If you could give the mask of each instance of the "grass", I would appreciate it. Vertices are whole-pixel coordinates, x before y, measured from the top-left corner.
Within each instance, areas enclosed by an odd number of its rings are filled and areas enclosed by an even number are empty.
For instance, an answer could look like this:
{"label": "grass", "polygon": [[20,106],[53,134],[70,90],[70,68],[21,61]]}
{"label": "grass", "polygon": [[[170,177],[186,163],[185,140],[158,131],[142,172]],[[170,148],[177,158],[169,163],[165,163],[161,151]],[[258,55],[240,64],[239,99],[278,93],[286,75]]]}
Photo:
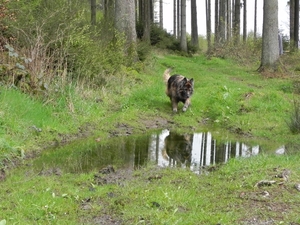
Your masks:
{"label": "grass", "polygon": [[[160,169],[149,166],[133,172],[131,179],[126,175],[114,183],[103,185],[97,185],[92,176],[98,172],[78,174],[63,173],[59,175],[51,174],[39,174],[28,165],[14,172],[13,176],[9,176],[0,186],[1,193],[7,193],[1,197],[1,219],[6,219],[8,223],[23,224],[92,224],[93,219],[107,214],[117,220],[122,218],[123,224],[253,224],[247,221],[255,221],[259,224],[268,221],[277,221],[273,224],[279,224],[300,223],[300,211],[298,203],[300,199],[299,193],[293,186],[300,182],[300,173],[298,165],[299,159],[299,154],[291,156],[267,156],[262,154],[251,158],[230,160],[228,164],[222,166],[214,172],[199,176],[187,170],[174,168]],[[279,184],[283,179],[274,177],[285,169],[291,170],[289,180]],[[270,186],[256,187],[255,184],[262,180],[274,180],[278,182]],[[262,196],[264,191],[270,194],[266,197]],[[105,175],[109,181],[111,175]]]}
{"label": "grass", "polygon": [[[292,133],[286,121],[294,110],[293,100],[298,94],[294,92],[295,77],[287,75],[274,78],[267,78],[256,72],[254,67],[245,68],[227,59],[213,58],[208,60],[202,55],[188,58],[172,55],[157,54],[142,74],[132,70],[125,70],[114,77],[101,89],[84,88],[70,84],[46,97],[32,97],[12,88],[0,87],[0,144],[2,165],[6,172],[6,180],[0,183],[1,200],[0,207],[0,222],[3,218],[10,224],[92,224],[100,221],[104,217],[122,220],[124,224],[252,224],[256,221],[261,224],[272,221],[276,224],[300,223],[299,212],[299,193],[293,186],[299,182],[299,136]],[[114,135],[137,134],[143,133],[151,129],[167,128],[181,132],[199,132],[209,129],[217,139],[233,136],[241,141],[255,142],[264,150],[275,149],[284,144],[290,155],[277,156],[264,154],[248,159],[235,159],[213,172],[199,176],[187,170],[171,168],[159,169],[150,166],[133,172],[132,177],[123,173],[124,178],[106,185],[96,185],[94,176],[97,170],[78,174],[68,171],[63,171],[57,175],[44,173],[33,168],[26,159],[20,168],[7,170],[6,166],[12,166],[15,157],[22,158],[31,154],[32,150],[46,148],[54,143],[58,144],[80,139],[69,146],[55,149],[57,153],[55,157],[50,156],[39,162],[39,168],[45,169],[48,162],[64,161],[71,164],[77,157],[81,157],[79,147],[93,151],[94,145],[81,144],[83,137],[98,138],[103,145]],[[173,67],[173,71],[195,79],[195,90],[192,99],[192,105],[187,112],[172,113],[170,101],[166,96],[162,76],[164,70],[169,67]],[[280,184],[281,179],[273,177],[284,169],[292,171],[289,180]],[[275,185],[263,187],[254,187],[261,180],[274,180],[278,181]],[[103,155],[97,152],[94,158],[113,159],[112,155]],[[271,196],[263,198],[262,191],[267,191]],[[159,177],[159,179],[148,179],[152,177]],[[118,162],[111,161],[118,167]],[[91,163],[87,157],[86,163]]]}

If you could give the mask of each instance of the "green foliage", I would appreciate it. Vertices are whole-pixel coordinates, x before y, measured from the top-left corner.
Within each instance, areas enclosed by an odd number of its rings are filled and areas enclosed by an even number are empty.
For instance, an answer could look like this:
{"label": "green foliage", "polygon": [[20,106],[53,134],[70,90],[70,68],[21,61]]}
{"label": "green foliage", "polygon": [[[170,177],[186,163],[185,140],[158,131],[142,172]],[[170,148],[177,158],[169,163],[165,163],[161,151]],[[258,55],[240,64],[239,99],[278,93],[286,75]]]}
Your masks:
{"label": "green foliage", "polygon": [[[37,93],[46,96],[50,96],[50,92],[63,88],[66,84],[71,83],[83,84],[95,88],[107,85],[108,76],[121,72],[123,67],[134,67],[137,60],[136,53],[136,45],[126,46],[124,35],[116,33],[112,27],[107,27],[106,23],[100,23],[95,26],[90,25],[90,10],[88,2],[78,1],[64,1],[56,0],[50,3],[45,0],[37,0],[26,3],[18,3],[13,0],[10,4],[11,9],[15,7],[19,9],[16,15],[16,21],[11,21],[9,31],[10,35],[17,37],[17,41],[9,45],[18,56],[11,55],[11,50],[7,59],[4,52],[2,56],[8,64],[2,67],[0,71],[5,75],[1,77],[5,83],[11,84],[11,80],[19,76],[20,68],[22,73],[22,87],[18,83],[16,86],[24,91],[35,94]],[[24,66],[19,61],[24,59],[33,59]],[[9,68],[14,67],[18,58],[19,71],[16,69],[10,70]],[[144,54],[141,58],[145,58]]]}
{"label": "green foliage", "polygon": [[290,113],[290,117],[286,122],[290,130],[293,134],[297,134],[300,133],[300,103],[298,101],[294,100],[294,108],[292,112]]}
{"label": "green foliage", "polygon": [[238,44],[236,44],[233,40],[228,42],[222,46],[215,48],[212,54],[215,56],[228,59],[232,59],[234,60],[242,65],[251,65],[256,64],[258,68],[260,62],[261,56],[261,54],[262,38],[256,38],[256,39],[249,37],[246,42],[242,42]]}

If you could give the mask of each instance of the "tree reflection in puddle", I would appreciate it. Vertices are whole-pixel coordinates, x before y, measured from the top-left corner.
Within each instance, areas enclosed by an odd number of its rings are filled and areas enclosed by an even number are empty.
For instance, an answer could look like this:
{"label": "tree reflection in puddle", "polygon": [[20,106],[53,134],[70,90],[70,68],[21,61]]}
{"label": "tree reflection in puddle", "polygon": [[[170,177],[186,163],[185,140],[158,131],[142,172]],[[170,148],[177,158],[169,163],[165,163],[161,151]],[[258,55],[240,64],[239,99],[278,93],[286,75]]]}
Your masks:
{"label": "tree reflection in puddle", "polygon": [[160,134],[152,135],[150,140],[149,151],[149,157],[151,161],[155,161],[161,167],[172,166],[186,167],[196,172],[200,172],[203,167],[209,166],[222,163],[226,163],[230,158],[241,157],[250,157],[259,153],[259,145],[249,146],[243,143],[228,141],[224,143],[219,142],[213,138],[211,132],[202,133],[186,134],[180,135],[164,129]]}
{"label": "tree reflection in puddle", "polygon": [[[80,140],[65,146],[57,147],[51,150],[43,152],[41,156],[33,160],[34,167],[38,170],[52,168],[59,168],[66,172],[79,173],[100,169],[109,165],[115,165],[119,168],[123,168],[128,167],[137,169],[147,164],[148,162],[153,163],[161,167],[177,167],[188,168],[197,173],[202,173],[204,167],[210,167],[219,164],[226,163],[230,158],[243,157],[248,157],[259,154],[260,150],[260,145],[251,145],[236,141],[223,141],[214,139],[210,132],[187,134],[177,134],[168,130],[164,130],[158,133],[135,136],[125,136],[115,137],[103,142],[99,142],[94,139],[85,140]],[[285,145],[276,150],[276,154],[284,154],[286,150]]]}

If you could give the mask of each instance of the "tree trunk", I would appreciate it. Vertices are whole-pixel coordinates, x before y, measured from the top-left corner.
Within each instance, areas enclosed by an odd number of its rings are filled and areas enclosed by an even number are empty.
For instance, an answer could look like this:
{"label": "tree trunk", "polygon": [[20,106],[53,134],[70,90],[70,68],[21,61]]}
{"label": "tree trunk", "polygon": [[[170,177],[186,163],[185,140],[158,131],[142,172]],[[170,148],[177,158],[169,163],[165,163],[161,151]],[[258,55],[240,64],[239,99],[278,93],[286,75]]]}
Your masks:
{"label": "tree trunk", "polygon": [[177,38],[179,39],[181,35],[181,0],[177,0]]}
{"label": "tree trunk", "polygon": [[208,46],[208,50],[207,50],[209,54],[211,51],[211,0],[206,0],[206,37]]}
{"label": "tree trunk", "polygon": [[198,30],[197,19],[197,11],[196,0],[191,0],[191,42],[192,46],[194,46],[198,51],[199,47]]}
{"label": "tree trunk", "polygon": [[219,42],[219,1],[217,0],[215,0],[215,30],[214,45],[216,46]]}
{"label": "tree trunk", "polygon": [[143,35],[143,40],[146,42],[150,43],[150,37],[151,21],[151,8],[150,1],[152,0],[145,0],[144,3],[144,10],[145,16],[144,14],[144,19],[143,26],[144,24]]}
{"label": "tree trunk", "polygon": [[219,41],[218,41],[222,46],[225,43],[226,39],[226,2],[225,0],[221,0],[219,4]]}
{"label": "tree trunk", "polygon": [[177,7],[176,2],[178,0],[173,0],[173,33],[174,37],[177,37],[177,15],[176,17],[177,13],[177,9],[178,5]]}
{"label": "tree trunk", "polygon": [[243,41],[246,42],[247,36],[247,0],[244,0],[243,11]]}
{"label": "tree trunk", "polygon": [[180,47],[182,51],[187,52],[187,46],[186,29],[186,0],[181,0],[181,34],[180,43]]}
{"label": "tree trunk", "polygon": [[295,6],[294,11],[295,9],[294,22],[294,46],[297,50],[299,46],[298,47],[299,35],[299,0],[294,0],[295,2],[294,1]]}
{"label": "tree trunk", "polygon": [[96,25],[96,0],[91,0],[91,25],[94,25],[92,26]]}
{"label": "tree trunk", "polygon": [[254,7],[254,39],[258,38],[257,37],[257,0],[255,0]]}
{"label": "tree trunk", "polygon": [[295,0],[291,0],[289,1],[290,9],[290,50],[292,51],[295,45],[294,42],[295,44],[294,33],[294,29],[295,13]]}
{"label": "tree trunk", "polygon": [[[135,1],[133,0],[126,0],[128,1],[120,0],[116,0],[115,9],[115,26],[117,30],[121,33],[125,35],[126,41],[126,50],[127,52],[129,48],[135,47],[136,39],[136,35],[135,6]],[[135,54],[135,51],[130,54]]]}
{"label": "tree trunk", "polygon": [[160,0],[159,3],[159,25],[162,30],[163,28],[163,0]]}
{"label": "tree trunk", "polygon": [[111,23],[114,19],[113,20],[114,16],[114,8],[115,10],[114,6],[115,0],[104,0],[104,17],[107,23]]}
{"label": "tree trunk", "polygon": [[261,65],[259,69],[259,70],[270,69],[276,70],[277,63],[279,58],[279,54],[278,31],[278,0],[266,0],[268,1],[264,1],[263,14],[263,29],[262,52]]}
{"label": "tree trunk", "polygon": [[231,8],[231,0],[227,0],[227,33],[226,31],[227,37],[227,41],[230,41],[231,39],[231,23],[232,25],[231,20],[232,11]]}
{"label": "tree trunk", "polygon": [[240,38],[240,7],[241,3],[240,5],[240,0],[235,0],[235,9],[234,24],[234,28],[233,26],[234,31],[234,35],[235,43],[238,44],[239,44]]}

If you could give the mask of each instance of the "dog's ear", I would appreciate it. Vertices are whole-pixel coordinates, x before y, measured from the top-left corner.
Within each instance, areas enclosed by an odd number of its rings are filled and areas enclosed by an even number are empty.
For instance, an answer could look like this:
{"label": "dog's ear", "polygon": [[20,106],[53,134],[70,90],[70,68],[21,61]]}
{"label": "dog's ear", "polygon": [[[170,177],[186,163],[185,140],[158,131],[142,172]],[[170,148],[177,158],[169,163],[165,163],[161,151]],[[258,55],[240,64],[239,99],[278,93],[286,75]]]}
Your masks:
{"label": "dog's ear", "polygon": [[189,80],[192,85],[194,85],[194,79],[192,78]]}
{"label": "dog's ear", "polygon": [[185,76],[182,81],[185,83],[187,83],[188,80]]}

